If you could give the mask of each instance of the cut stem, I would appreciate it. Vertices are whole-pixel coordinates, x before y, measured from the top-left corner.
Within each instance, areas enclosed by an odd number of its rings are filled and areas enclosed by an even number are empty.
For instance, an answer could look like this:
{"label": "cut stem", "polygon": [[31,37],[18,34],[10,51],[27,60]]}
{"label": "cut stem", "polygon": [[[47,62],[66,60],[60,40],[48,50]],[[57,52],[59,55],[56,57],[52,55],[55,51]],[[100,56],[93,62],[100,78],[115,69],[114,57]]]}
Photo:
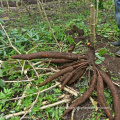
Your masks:
{"label": "cut stem", "polygon": [[93,4],[91,4],[90,9],[90,29],[91,39],[91,43],[92,47],[94,47],[95,37],[95,9]]}

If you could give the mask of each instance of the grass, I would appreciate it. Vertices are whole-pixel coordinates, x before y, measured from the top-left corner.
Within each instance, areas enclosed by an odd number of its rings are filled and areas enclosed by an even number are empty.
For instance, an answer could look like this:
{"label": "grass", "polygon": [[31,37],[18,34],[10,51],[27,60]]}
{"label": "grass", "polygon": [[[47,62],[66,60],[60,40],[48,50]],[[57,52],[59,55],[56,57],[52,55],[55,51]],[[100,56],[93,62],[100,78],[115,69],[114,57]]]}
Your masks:
{"label": "grass", "polygon": [[[25,62],[25,66],[23,60],[19,61],[10,59],[12,58],[9,57],[17,53],[15,50],[9,46],[8,40],[3,30],[0,30],[0,78],[0,90],[1,88],[0,97],[0,110],[1,120],[4,119],[5,115],[19,112],[24,110],[25,108],[29,109],[31,104],[35,101],[37,95],[31,95],[39,91],[41,91],[49,87],[53,86],[55,81],[52,84],[50,83],[42,87],[35,87],[44,81],[48,76],[46,73],[51,72],[50,74],[55,73],[48,70],[39,70],[37,71],[40,76],[39,79],[36,75],[31,65]],[[43,22],[39,14],[35,11],[32,12],[32,16],[30,17],[25,13],[22,14],[22,19],[23,25],[21,26],[20,20],[18,16],[14,11],[10,13],[11,19],[10,21],[6,21],[4,26],[8,34],[11,39],[12,44],[23,54],[27,53],[33,53],[41,51],[60,51],[60,48],[57,46],[52,33],[47,22],[45,21]],[[79,29],[84,29],[86,36],[90,35],[89,18],[89,5],[87,2],[84,6],[84,3],[77,1],[79,2],[73,3],[69,3],[65,8],[61,7],[61,10],[63,14],[64,19],[63,21],[59,13],[54,14],[48,18],[53,32],[56,38],[62,46],[62,51],[68,52],[67,45],[74,43],[72,37],[65,35],[65,31],[71,29],[72,25],[76,24]],[[64,104],[56,106],[60,109],[56,109],[55,107],[49,108],[44,109],[46,110],[40,110],[41,105],[42,107],[42,102],[48,100],[51,104],[58,101],[57,97],[63,94],[58,88],[54,88],[50,90],[43,93],[41,93],[36,103],[32,108],[31,111],[27,117],[30,117],[35,120],[38,116],[42,120],[46,119],[51,120],[51,119],[55,120],[59,120],[62,114],[65,109]],[[115,23],[115,17],[113,12],[115,8],[112,8],[108,17],[106,23],[104,23],[104,18],[111,5],[112,0],[111,0],[104,3],[104,9],[99,10],[98,22],[96,26],[96,33],[108,38],[115,37],[119,35],[119,31]],[[22,96],[24,90],[26,90],[26,95],[29,95],[23,99],[21,105],[17,105],[18,100],[14,101],[10,100],[10,99]],[[34,67],[37,68],[49,68],[53,67],[55,70],[57,66],[53,64],[51,65],[46,63],[46,64],[42,62]],[[26,87],[28,83],[26,82],[18,82],[21,80],[27,79],[26,75],[30,79],[34,79],[34,81],[31,81],[31,86],[27,88]],[[108,104],[112,103],[110,102],[111,96],[105,94],[108,99]],[[19,120],[21,117],[13,117],[9,120]],[[30,62],[33,64],[38,62],[41,60],[31,60]],[[96,112],[93,111],[92,116],[94,119],[96,116]],[[11,83],[4,81],[18,81]],[[22,70],[21,66],[24,66],[24,70]],[[84,87],[80,89],[84,92]],[[109,54],[114,56],[113,52]],[[103,51],[108,52],[105,48]],[[14,23],[12,19],[12,18],[14,18]],[[81,50],[78,49],[76,52]],[[70,12],[73,10],[75,12]],[[1,60],[3,62],[1,65]],[[1,19],[2,25],[3,23]]]}

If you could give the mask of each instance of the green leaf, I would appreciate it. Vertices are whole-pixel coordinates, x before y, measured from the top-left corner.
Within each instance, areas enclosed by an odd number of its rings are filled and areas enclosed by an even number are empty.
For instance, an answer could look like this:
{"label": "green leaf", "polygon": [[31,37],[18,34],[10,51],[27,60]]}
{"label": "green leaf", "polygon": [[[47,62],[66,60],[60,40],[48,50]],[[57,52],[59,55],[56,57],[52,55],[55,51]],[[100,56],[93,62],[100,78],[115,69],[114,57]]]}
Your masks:
{"label": "green leaf", "polygon": [[4,11],[0,10],[0,14],[1,13]]}
{"label": "green leaf", "polygon": [[0,80],[0,87],[4,87],[5,85],[5,81],[1,79]]}
{"label": "green leaf", "polygon": [[107,53],[105,50],[101,49],[100,51],[99,49],[99,55],[101,55]]}
{"label": "green leaf", "polygon": [[104,62],[105,58],[106,57],[101,57],[99,53],[95,53],[95,54],[98,59],[94,62],[97,64],[101,64],[103,60]]}
{"label": "green leaf", "polygon": [[0,77],[3,77],[3,72],[1,68],[0,71]]}
{"label": "green leaf", "polygon": [[87,88],[80,88],[80,93],[84,93],[86,89]]}
{"label": "green leaf", "polygon": [[105,91],[104,93],[105,97],[109,98],[110,97],[110,93],[109,93]]}
{"label": "green leaf", "polygon": [[5,24],[2,19],[0,19],[0,23],[4,25],[5,25]]}

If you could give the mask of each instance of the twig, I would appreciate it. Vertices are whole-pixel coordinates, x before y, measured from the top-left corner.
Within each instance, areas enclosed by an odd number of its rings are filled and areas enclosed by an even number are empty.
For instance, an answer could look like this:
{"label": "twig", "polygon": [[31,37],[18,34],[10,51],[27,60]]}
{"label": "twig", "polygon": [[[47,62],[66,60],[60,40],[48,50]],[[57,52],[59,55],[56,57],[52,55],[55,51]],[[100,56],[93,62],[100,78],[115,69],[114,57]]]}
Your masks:
{"label": "twig", "polygon": [[33,66],[37,65],[43,62],[40,62],[42,61],[34,63],[33,62]]}
{"label": "twig", "polygon": [[5,115],[5,119],[8,119],[14,116],[17,116],[22,115],[26,113],[26,111],[22,111],[20,112],[7,115]]}
{"label": "twig", "polygon": [[[20,115],[23,115],[20,119],[21,120],[25,117],[25,115],[32,111],[31,110],[33,107],[35,105],[38,99],[40,93],[39,92],[34,102],[32,103],[31,108],[28,110],[27,111],[22,111],[17,113],[13,113],[13,114],[5,115],[5,119],[8,119],[14,116],[20,116]],[[62,100],[46,106],[41,107],[40,109],[44,109],[48,107],[52,107],[63,103],[67,103],[70,102],[71,100],[69,95],[65,96],[65,98]],[[23,114],[24,114],[24,115]]]}
{"label": "twig", "polygon": [[41,110],[52,107],[56,106],[63,103],[67,103],[71,101],[70,96],[68,95],[66,95],[65,98],[64,98],[61,100],[52,104],[47,105],[40,108]]}
{"label": "twig", "polygon": [[25,75],[24,68],[25,65],[26,59],[23,63],[21,74],[23,74],[24,73]]}
{"label": "twig", "polygon": [[74,120],[74,117],[75,109],[72,110],[71,120]]}
{"label": "twig", "polygon": [[56,70],[52,68],[38,68],[37,66],[36,70],[49,70],[55,72],[59,72],[61,70]]}
{"label": "twig", "polygon": [[13,46],[11,41],[6,31],[1,23],[0,24],[0,25],[5,33],[7,37],[11,47],[18,53],[21,54],[16,48],[16,47]]}
{"label": "twig", "polygon": [[[60,96],[58,96],[58,100],[63,98],[67,95],[64,94]],[[43,101],[42,104],[43,105],[49,104],[51,102],[47,101]],[[30,104],[27,108],[24,108],[25,111],[29,109],[31,106]]]}
{"label": "twig", "polygon": [[48,88],[41,91],[39,91],[35,93],[28,95],[27,95],[23,97],[18,97],[9,99],[6,101],[15,100],[22,99],[29,96],[35,95],[39,93],[42,93],[56,87],[56,86],[60,85],[60,83],[56,83],[56,84]]}
{"label": "twig", "polygon": [[120,87],[120,83],[115,83],[117,82],[112,81],[113,83],[119,87]]}
{"label": "twig", "polygon": [[[25,89],[21,97],[24,97],[25,96],[27,92],[26,89]],[[22,102],[22,100],[20,98],[17,104],[18,105],[20,106]],[[30,88],[31,84],[31,82],[25,86],[28,88]]]}
{"label": "twig", "polygon": [[30,111],[31,113],[31,110],[36,103],[38,99],[40,92],[37,94],[37,96],[35,100],[32,104],[30,109],[24,113],[24,115],[19,119],[22,120],[25,116],[25,115],[29,113]]}
{"label": "twig", "polygon": [[31,80],[27,80],[15,81],[4,81],[7,83],[12,83],[19,82],[17,83],[24,82],[30,82],[35,80],[33,79],[29,79]]}
{"label": "twig", "polygon": [[39,79],[39,74],[38,73],[34,67],[29,60],[26,61],[30,64],[37,76]]}
{"label": "twig", "polygon": [[[75,96],[78,96],[78,91],[76,91],[73,89],[67,86],[68,87],[65,87],[62,89],[70,93]],[[59,83],[58,87],[59,85],[59,88],[61,88],[61,84],[58,82],[55,83]]]}

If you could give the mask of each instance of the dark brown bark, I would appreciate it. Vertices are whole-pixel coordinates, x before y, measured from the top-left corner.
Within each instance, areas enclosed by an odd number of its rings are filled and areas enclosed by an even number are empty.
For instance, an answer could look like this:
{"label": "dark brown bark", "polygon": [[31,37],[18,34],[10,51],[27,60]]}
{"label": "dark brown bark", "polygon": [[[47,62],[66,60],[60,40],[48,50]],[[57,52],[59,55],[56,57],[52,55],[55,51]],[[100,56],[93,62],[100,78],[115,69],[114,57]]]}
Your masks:
{"label": "dark brown bark", "polygon": [[97,94],[98,100],[100,104],[103,108],[103,109],[110,120],[113,120],[113,117],[110,109],[106,101],[104,94],[104,90],[103,81],[101,76],[98,76],[97,83]]}
{"label": "dark brown bark", "polygon": [[81,78],[84,73],[86,69],[85,68],[83,69],[80,68],[76,73],[71,79],[68,83],[68,85],[70,85],[76,81],[77,79]]}
{"label": "dark brown bark", "polygon": [[47,58],[63,59],[75,60],[87,58],[84,56],[80,56],[80,54],[67,53],[63,52],[39,52],[37,53],[28,54],[24,54],[16,55],[12,56],[13,59],[17,59],[30,60],[34,59]]}
{"label": "dark brown bark", "polygon": [[108,75],[101,70],[99,70],[100,73],[103,79],[106,83],[111,91],[113,98],[113,102],[115,114],[115,120],[120,120],[120,108],[119,97],[117,93],[117,90],[111,79],[110,79]]}
{"label": "dark brown bark", "polygon": [[59,79],[59,82],[63,82],[67,76],[68,76],[70,72],[69,72],[65,74]]}
{"label": "dark brown bark", "polygon": [[61,59],[52,59],[50,60],[44,60],[44,62],[48,63],[48,62],[57,64],[62,63],[63,64],[64,63],[68,63],[73,62],[73,60]]}

